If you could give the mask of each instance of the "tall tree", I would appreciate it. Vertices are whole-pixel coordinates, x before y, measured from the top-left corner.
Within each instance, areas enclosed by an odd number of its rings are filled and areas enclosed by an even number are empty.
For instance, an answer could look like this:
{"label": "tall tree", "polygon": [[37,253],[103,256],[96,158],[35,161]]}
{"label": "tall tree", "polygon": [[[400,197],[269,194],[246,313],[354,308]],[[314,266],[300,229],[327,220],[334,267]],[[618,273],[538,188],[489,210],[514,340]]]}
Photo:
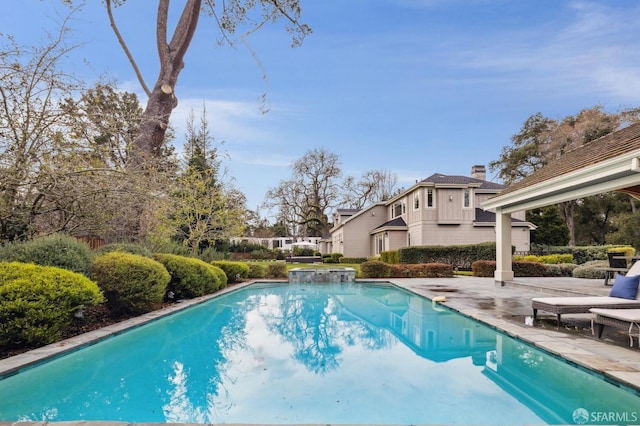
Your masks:
{"label": "tall tree", "polygon": [[205,109],[203,108],[199,122],[196,122],[194,111],[190,113],[187,122],[187,132],[185,144],[185,164],[172,193],[174,204],[170,216],[180,240],[195,253],[206,247],[212,247],[216,241],[240,235],[243,233],[247,215],[245,196],[234,188],[231,180],[227,179],[221,164],[220,153],[211,134]]}
{"label": "tall tree", "polygon": [[[572,150],[618,129],[622,126],[638,120],[638,109],[625,110],[617,113],[606,113],[600,105],[582,110],[576,116],[568,116],[559,121],[548,119],[539,113],[527,118],[520,132],[512,137],[512,145],[504,148],[499,159],[490,163],[489,166],[492,171],[499,171],[498,175],[508,184],[516,182],[546,165],[551,161],[563,155],[571,155]],[[559,207],[570,233],[569,245],[576,245],[576,231],[574,221],[576,201],[572,200],[560,204]]]}
{"label": "tall tree", "polygon": [[329,226],[327,214],[330,208],[335,206],[340,197],[341,177],[341,170],[338,156],[323,149],[314,149],[308,151],[305,155],[293,163],[291,167],[292,175],[289,180],[281,181],[277,187],[269,189],[265,197],[264,205],[268,208],[278,208],[279,216],[287,222],[300,226],[300,234],[307,236],[324,236],[328,230]]}
{"label": "tall tree", "polygon": [[60,131],[64,124],[65,112],[58,107],[57,100],[72,95],[80,86],[79,82],[70,75],[60,71],[59,62],[72,48],[65,47],[64,40],[68,29],[65,22],[57,34],[48,35],[44,45],[26,48],[21,46],[10,37],[4,38],[0,56],[0,239],[7,240],[27,238],[35,232],[34,223],[43,212],[55,207],[48,204],[50,190],[59,179],[59,175],[66,172],[59,167],[51,166],[52,162],[62,154],[73,150]]}
{"label": "tall tree", "polygon": [[397,176],[388,170],[371,170],[364,172],[359,179],[350,176],[346,178],[343,184],[343,205],[350,208],[360,209],[371,204],[390,199],[395,195],[397,182]]}
{"label": "tall tree", "polygon": [[[124,37],[118,29],[113,8],[126,4],[126,0],[105,0],[104,3],[110,24],[140,83],[148,98],[143,114],[139,132],[135,140],[133,154],[137,163],[143,163],[150,158],[158,155],[163,143],[172,111],[178,105],[175,89],[180,73],[185,66],[184,59],[196,32],[201,14],[212,18],[220,31],[220,42],[234,45],[270,22],[285,20],[287,30],[292,36],[294,46],[299,45],[311,31],[310,27],[299,22],[301,11],[299,0],[228,0],[224,1],[206,0],[185,0],[172,35],[168,29],[169,20],[170,0],[157,0],[157,6],[155,39],[158,56],[158,70],[157,77],[153,85],[148,85]],[[69,5],[75,0],[62,0]]]}

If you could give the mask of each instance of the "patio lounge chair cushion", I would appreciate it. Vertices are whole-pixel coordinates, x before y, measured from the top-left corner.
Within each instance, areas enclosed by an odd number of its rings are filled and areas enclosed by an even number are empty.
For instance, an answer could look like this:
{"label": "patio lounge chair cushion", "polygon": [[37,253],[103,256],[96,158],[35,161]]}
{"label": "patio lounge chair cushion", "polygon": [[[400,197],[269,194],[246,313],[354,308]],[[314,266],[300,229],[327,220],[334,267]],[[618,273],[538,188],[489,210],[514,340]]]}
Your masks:
{"label": "patio lounge chair cushion", "polygon": [[610,292],[610,297],[617,297],[626,299],[635,300],[637,296],[638,292],[638,288],[640,283],[640,275],[632,276],[617,274],[614,284]]}

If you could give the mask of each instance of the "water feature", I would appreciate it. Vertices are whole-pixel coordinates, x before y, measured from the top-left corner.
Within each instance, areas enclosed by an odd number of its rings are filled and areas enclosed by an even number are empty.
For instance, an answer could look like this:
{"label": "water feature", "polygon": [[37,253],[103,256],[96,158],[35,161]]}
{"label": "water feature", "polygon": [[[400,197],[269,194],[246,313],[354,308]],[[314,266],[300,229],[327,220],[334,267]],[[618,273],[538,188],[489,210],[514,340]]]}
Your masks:
{"label": "water feature", "polygon": [[606,424],[640,422],[640,396],[566,363],[426,299],[385,283],[285,284],[255,284],[21,372],[0,381],[0,421],[118,420],[132,422],[263,423],[487,424],[571,424],[585,419]]}

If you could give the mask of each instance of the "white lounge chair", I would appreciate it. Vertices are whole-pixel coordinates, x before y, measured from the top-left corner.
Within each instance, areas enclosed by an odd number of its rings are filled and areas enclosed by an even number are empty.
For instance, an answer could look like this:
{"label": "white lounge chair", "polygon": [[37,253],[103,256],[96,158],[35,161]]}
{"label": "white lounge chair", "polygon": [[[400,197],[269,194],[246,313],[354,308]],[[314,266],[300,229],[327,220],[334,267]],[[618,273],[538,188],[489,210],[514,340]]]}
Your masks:
{"label": "white lounge chair", "polygon": [[[640,299],[632,300],[618,297],[604,296],[578,296],[574,297],[545,297],[532,299],[533,316],[536,320],[538,309],[556,314],[557,320],[557,324],[561,325],[561,315],[575,313],[589,313],[592,308],[611,309],[640,309]],[[640,275],[640,261],[637,261],[625,275],[627,277],[631,277]],[[615,284],[613,290],[615,289]]]}
{"label": "white lounge chair", "polygon": [[633,347],[633,332],[636,327],[638,330],[639,348],[640,346],[640,309],[607,309],[593,308],[589,311],[593,313],[592,324],[592,331],[595,335],[594,325],[597,325],[597,337],[601,338],[603,332],[604,326],[611,326],[628,330],[628,334],[630,339],[630,347]]}

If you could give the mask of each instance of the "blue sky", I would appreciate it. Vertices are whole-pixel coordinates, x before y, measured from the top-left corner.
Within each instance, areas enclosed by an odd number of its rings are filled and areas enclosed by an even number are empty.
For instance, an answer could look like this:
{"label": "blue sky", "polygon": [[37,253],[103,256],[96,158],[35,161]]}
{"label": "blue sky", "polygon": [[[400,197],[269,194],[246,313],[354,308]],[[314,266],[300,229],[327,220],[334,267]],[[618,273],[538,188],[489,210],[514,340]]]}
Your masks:
{"label": "blue sky", "polygon": [[[176,88],[179,104],[171,119],[179,140],[183,139],[185,118],[192,109],[198,113],[206,103],[210,128],[228,156],[225,162],[236,186],[247,195],[249,209],[254,209],[263,201],[265,192],[291,176],[290,165],[312,148],[323,148],[340,156],[343,173],[358,176],[368,169],[386,169],[396,174],[404,188],[434,173],[468,175],[472,165],[494,161],[529,116],[538,112],[557,119],[598,104],[611,111],[640,105],[640,3],[630,0],[573,1],[551,0],[302,0],[304,21],[315,30],[300,47],[290,48],[291,41],[281,25],[269,25],[247,39],[267,72],[267,81],[248,49],[219,47],[213,21],[203,16]],[[72,17],[73,41],[82,44],[64,65],[90,83],[102,75],[117,80],[121,88],[144,95],[108,24],[106,13],[98,0],[92,0]],[[33,44],[41,38],[43,29],[53,29],[67,11],[58,0],[5,1],[0,8],[0,32],[14,35],[19,43]],[[153,85],[157,72],[154,27],[155,1],[130,0],[116,11],[116,18],[149,84]],[[260,97],[266,90],[269,113],[262,114]]]}

